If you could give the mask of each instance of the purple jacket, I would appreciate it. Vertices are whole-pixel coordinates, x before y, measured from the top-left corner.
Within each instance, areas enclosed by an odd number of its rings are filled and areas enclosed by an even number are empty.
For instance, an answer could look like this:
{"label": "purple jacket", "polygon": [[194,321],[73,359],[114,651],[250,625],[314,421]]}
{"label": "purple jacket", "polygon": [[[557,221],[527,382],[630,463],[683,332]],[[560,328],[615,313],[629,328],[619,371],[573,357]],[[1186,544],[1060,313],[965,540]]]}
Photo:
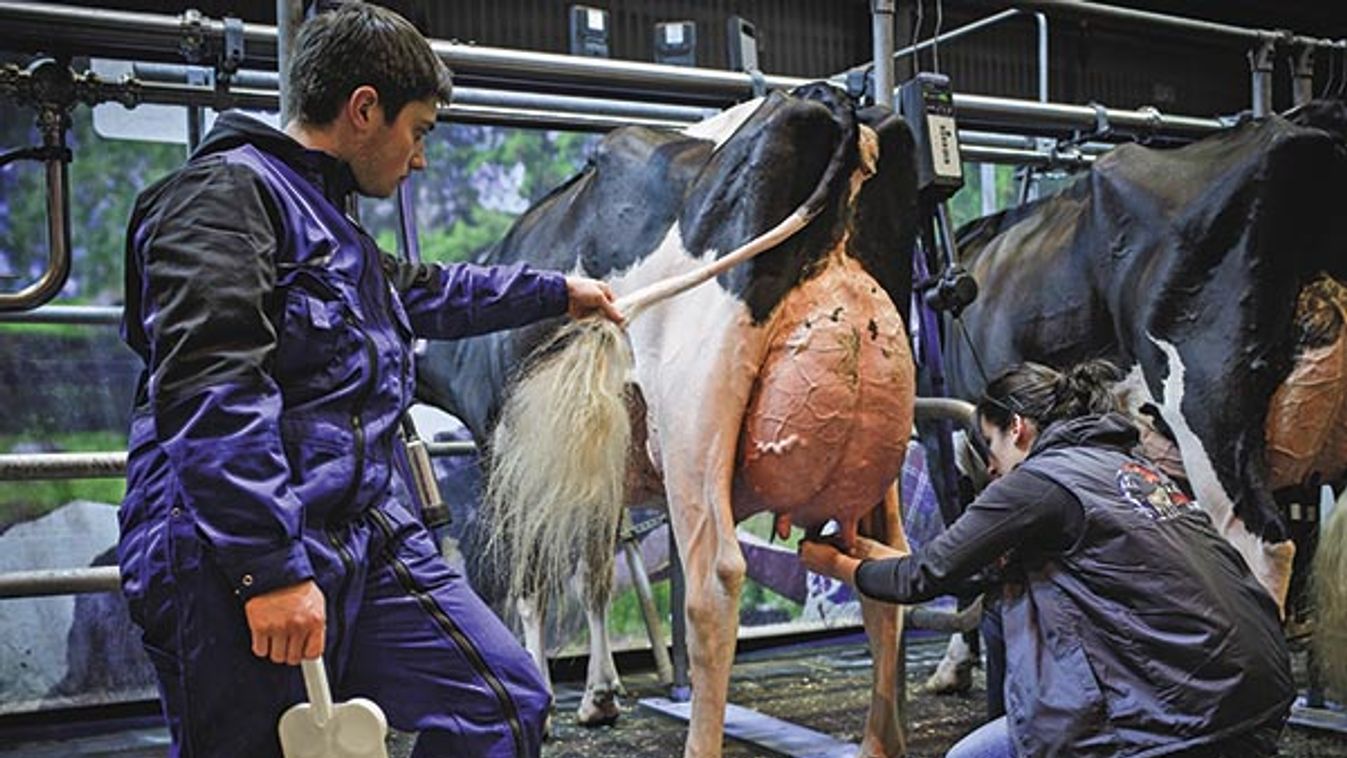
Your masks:
{"label": "purple jacket", "polygon": [[302,527],[336,527],[389,495],[397,423],[413,398],[413,338],[451,339],[513,327],[565,313],[568,300],[563,276],[521,266],[413,265],[388,256],[342,209],[342,201],[355,186],[349,167],[245,116],[222,116],[188,165],[146,190],[136,204],[128,232],[123,340],[145,361],[132,413],[127,495],[120,511],[122,537],[119,552],[124,588],[134,603],[152,566],[173,559],[168,519],[190,517],[210,556],[243,600],[314,575],[299,538]]}

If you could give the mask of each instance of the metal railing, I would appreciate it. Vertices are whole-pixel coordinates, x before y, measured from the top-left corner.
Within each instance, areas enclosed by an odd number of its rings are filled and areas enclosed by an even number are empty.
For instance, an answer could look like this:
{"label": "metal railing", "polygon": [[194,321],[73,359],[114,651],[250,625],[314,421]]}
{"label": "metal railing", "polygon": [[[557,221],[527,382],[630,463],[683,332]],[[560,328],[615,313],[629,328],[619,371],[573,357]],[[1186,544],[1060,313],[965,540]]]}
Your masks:
{"label": "metal railing", "polygon": [[[0,455],[0,481],[62,480],[92,478],[115,478],[125,475],[128,455],[123,450],[106,452],[10,454]],[[113,591],[117,589],[115,568],[95,567],[0,573],[0,598],[60,594]],[[973,428],[973,405],[964,401],[947,398],[917,398],[916,415],[926,418],[952,420],[969,429]],[[434,457],[471,455],[477,452],[476,446],[473,442],[454,441],[426,443],[427,452]]]}

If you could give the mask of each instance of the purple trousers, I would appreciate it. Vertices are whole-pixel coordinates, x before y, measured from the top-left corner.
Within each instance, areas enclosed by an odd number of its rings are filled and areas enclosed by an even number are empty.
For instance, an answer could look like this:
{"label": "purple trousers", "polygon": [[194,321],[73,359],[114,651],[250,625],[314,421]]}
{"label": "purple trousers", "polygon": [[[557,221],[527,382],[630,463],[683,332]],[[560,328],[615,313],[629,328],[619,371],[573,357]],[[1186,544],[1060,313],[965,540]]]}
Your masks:
{"label": "purple trousers", "polygon": [[[551,701],[534,663],[508,630],[472,590],[465,578],[442,561],[428,531],[398,502],[390,500],[346,524],[306,526],[304,540],[327,605],[326,662],[336,700],[365,696],[381,706],[393,728],[419,734],[414,756],[421,758],[453,756],[522,757],[539,755],[544,718]],[[226,758],[280,756],[276,724],[286,708],[306,699],[299,667],[278,665],[253,656],[243,608],[222,574],[206,556],[189,511],[166,514],[162,540],[154,540],[151,579],[144,597],[127,598],[159,678],[161,699],[172,737],[172,756]]]}

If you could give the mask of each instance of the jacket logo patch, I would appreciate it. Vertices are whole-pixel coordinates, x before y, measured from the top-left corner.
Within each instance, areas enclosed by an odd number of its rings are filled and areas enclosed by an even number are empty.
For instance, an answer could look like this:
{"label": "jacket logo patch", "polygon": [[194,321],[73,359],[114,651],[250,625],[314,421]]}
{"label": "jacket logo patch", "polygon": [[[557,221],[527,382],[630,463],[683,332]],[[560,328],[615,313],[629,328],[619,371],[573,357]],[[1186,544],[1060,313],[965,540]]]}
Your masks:
{"label": "jacket logo patch", "polygon": [[1156,471],[1134,462],[1126,462],[1117,471],[1117,481],[1121,495],[1145,516],[1157,521],[1166,521],[1179,517],[1191,504],[1191,500],[1171,481]]}

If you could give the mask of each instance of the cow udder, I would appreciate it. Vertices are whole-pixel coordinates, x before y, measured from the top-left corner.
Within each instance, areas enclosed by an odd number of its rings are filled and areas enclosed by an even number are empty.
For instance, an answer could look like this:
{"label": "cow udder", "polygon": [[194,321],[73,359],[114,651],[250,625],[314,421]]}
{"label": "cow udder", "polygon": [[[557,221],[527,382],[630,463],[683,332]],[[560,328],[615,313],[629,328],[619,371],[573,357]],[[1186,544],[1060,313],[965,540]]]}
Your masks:
{"label": "cow udder", "polygon": [[1333,483],[1347,475],[1347,327],[1347,286],[1323,275],[1304,289],[1298,301],[1296,320],[1301,332],[1302,345],[1291,373],[1274,394],[1270,404],[1266,424],[1266,439],[1272,490],[1308,484],[1316,475],[1323,481]]}
{"label": "cow udder", "polygon": [[824,270],[794,289],[773,317],[768,349],[749,403],[741,434],[734,509],[736,521],[762,509],[789,515],[792,523],[809,528],[834,518],[844,525],[853,524],[876,505],[900,471],[912,423],[915,388],[914,368],[903,323],[889,296],[853,259],[834,253]]}

